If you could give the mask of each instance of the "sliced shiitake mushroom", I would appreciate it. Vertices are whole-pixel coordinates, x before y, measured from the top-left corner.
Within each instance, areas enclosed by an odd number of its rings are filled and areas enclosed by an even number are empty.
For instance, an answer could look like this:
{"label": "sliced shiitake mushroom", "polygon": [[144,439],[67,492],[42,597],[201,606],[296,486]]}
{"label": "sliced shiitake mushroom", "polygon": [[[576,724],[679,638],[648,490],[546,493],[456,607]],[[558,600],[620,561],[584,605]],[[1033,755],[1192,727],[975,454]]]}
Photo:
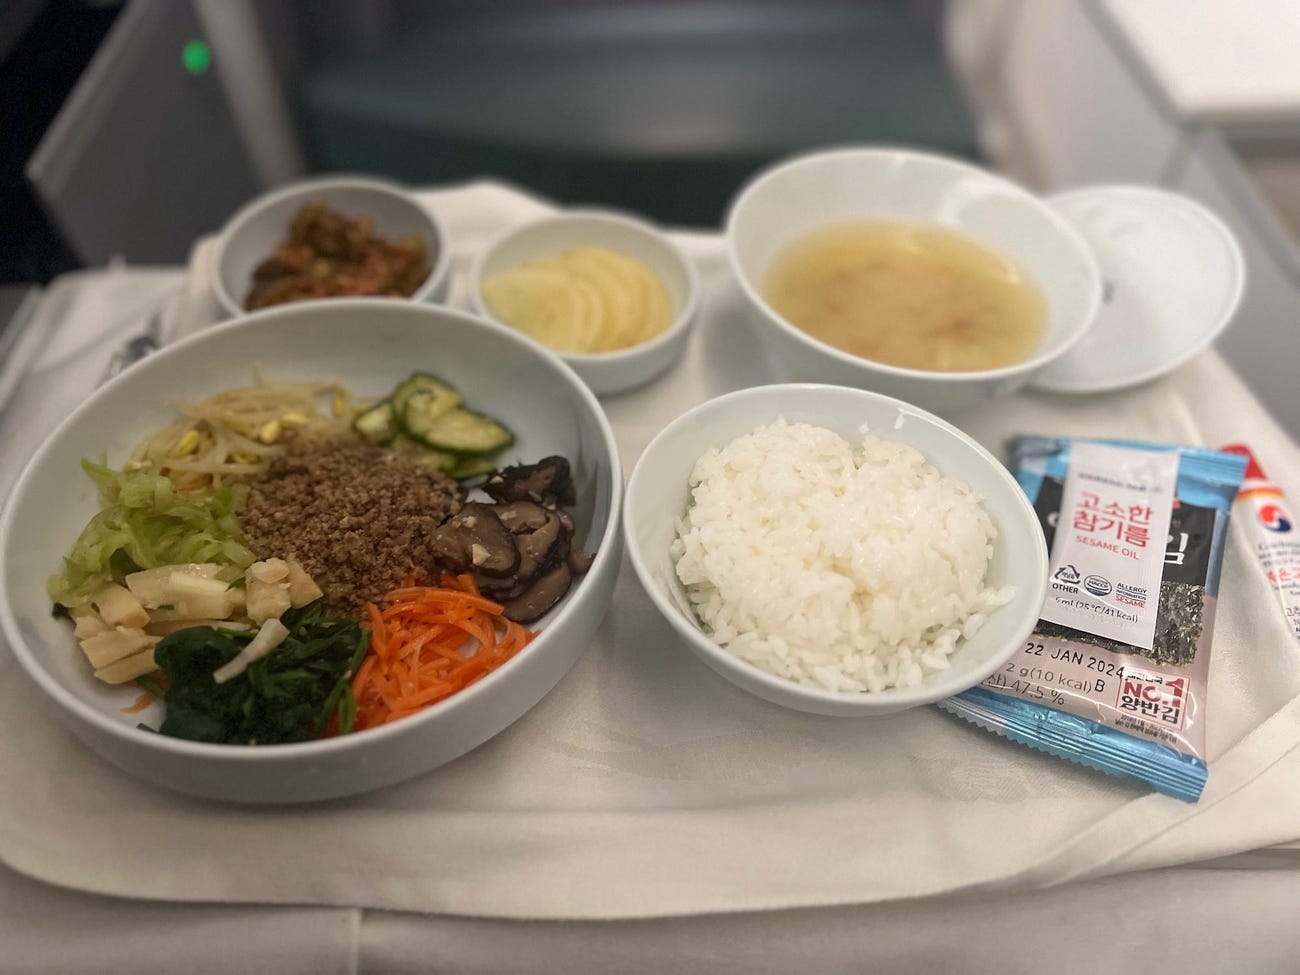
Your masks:
{"label": "sliced shiitake mushroom", "polygon": [[504,616],[519,623],[529,623],[541,617],[555,605],[567,592],[572,581],[572,576],[566,564],[561,562],[546,571],[521,594],[504,603]]}
{"label": "sliced shiitake mushroom", "polygon": [[490,577],[503,578],[512,577],[520,567],[521,557],[513,535],[501,521],[491,505],[474,502],[465,505],[461,511],[436,529],[430,540],[430,547],[444,568],[457,572],[472,572]]}
{"label": "sliced shiitake mushroom", "polygon": [[471,503],[436,531],[431,545],[442,566],[455,572],[471,572],[484,595],[503,604],[508,617],[519,622],[531,622],[544,614],[566,594],[574,576],[587,571],[593,559],[571,545],[576,523],[558,504],[573,504],[573,487],[568,462],[562,457],[548,457],[536,464],[508,468],[488,479],[483,489],[498,502],[494,504]]}
{"label": "sliced shiitake mushroom", "polygon": [[531,585],[532,579],[521,580],[514,576],[506,578],[495,578],[478,573],[471,573],[481,593],[486,597],[498,602],[505,602],[523,593]]}
{"label": "sliced shiitake mushroom", "polygon": [[520,556],[518,568],[515,574],[521,580],[531,579],[535,576],[551,562],[562,560],[562,555],[557,550],[566,537],[560,521],[554,514],[548,512],[547,520],[539,529],[528,533],[516,535],[514,540]]}
{"label": "sliced shiitake mushroom", "polygon": [[516,501],[494,505],[494,509],[501,521],[512,533],[519,534],[534,531],[542,527],[550,516],[550,512],[539,504],[529,501]]}
{"label": "sliced shiitake mushroom", "polygon": [[494,507],[503,524],[515,532],[514,539],[520,554],[519,565],[509,579],[480,578],[480,589],[494,599],[507,600],[522,594],[540,574],[557,564],[569,562],[572,519],[565,513],[544,508],[532,502],[513,502]]}
{"label": "sliced shiitake mushroom", "polygon": [[594,555],[585,553],[580,547],[571,546],[566,556],[566,564],[573,575],[581,575],[587,573],[594,561]]}
{"label": "sliced shiitake mushroom", "polygon": [[571,505],[576,501],[569,462],[562,456],[549,456],[532,465],[519,465],[505,468],[488,479],[482,489],[498,502],[530,501],[550,507],[561,505]]}
{"label": "sliced shiitake mushroom", "polygon": [[594,555],[588,555],[579,547],[573,545],[572,540],[576,527],[572,517],[569,513],[559,509],[556,513],[568,537],[565,549],[565,560],[571,572],[574,576],[585,574],[590,568],[594,560]]}

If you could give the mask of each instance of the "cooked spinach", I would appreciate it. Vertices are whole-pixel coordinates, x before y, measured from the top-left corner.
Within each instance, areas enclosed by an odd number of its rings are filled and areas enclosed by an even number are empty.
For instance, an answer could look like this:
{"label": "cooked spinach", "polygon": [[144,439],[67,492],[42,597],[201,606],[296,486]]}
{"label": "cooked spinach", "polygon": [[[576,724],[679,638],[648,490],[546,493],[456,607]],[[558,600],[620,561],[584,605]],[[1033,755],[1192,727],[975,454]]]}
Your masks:
{"label": "cooked spinach", "polygon": [[291,631],[284,641],[265,657],[250,664],[244,673],[222,685],[215,682],[213,673],[236,656],[255,634],[211,627],[192,627],[169,634],[155,648],[155,661],[170,681],[163,698],[166,714],[158,730],[162,734],[195,741],[251,745],[295,742],[316,739],[335,722],[339,734],[352,731],[355,709],[349,681],[367,651],[369,635],[354,618],[329,616],[322,601],[285,613],[280,621]]}

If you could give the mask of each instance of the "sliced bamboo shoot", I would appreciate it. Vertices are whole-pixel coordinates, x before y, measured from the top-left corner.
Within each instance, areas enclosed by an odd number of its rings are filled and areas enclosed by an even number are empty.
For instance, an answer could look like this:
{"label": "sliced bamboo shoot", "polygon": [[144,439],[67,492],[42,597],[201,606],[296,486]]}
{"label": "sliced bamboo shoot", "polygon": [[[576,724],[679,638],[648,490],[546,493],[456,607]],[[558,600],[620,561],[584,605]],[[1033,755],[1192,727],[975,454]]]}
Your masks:
{"label": "sliced bamboo shoot", "polygon": [[297,609],[323,597],[323,592],[306,571],[297,562],[288,562],[288,573],[289,590],[292,607]]}
{"label": "sliced bamboo shoot", "polygon": [[137,599],[124,587],[110,583],[95,593],[91,600],[104,622],[111,626],[143,627],[149,620],[149,614]]}
{"label": "sliced bamboo shoot", "polygon": [[96,670],[94,675],[99,679],[111,684],[121,684],[157,670],[153,648],[149,648],[143,651]]}
{"label": "sliced bamboo shoot", "polygon": [[156,641],[139,628],[118,627],[114,629],[83,640],[81,646],[90,664],[97,669],[105,667],[148,648]]}

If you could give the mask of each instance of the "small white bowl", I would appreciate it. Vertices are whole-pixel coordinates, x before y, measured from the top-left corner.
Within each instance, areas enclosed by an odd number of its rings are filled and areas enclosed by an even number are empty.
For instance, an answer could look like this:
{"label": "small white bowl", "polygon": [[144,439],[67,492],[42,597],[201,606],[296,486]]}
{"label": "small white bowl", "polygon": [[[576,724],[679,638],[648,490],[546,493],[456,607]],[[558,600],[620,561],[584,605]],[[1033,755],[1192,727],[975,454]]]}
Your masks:
{"label": "small white bowl", "polygon": [[593,354],[557,353],[597,394],[611,394],[635,388],[658,376],[680,358],[697,314],[700,298],[700,284],[694,265],[668,236],[645,220],[610,211],[574,210],[543,218],[514,227],[501,234],[476,257],[469,274],[469,294],[474,310],[489,320],[507,325],[492,314],[482,294],[482,281],[527,262],[578,246],[600,246],[641,262],[663,283],[676,314],[665,331],[647,341],[624,350]]}
{"label": "small white bowl", "polygon": [[[392,300],[340,298],[332,301],[290,303],[203,332],[160,350],[93,393],[45,442],[20,475],[0,518],[0,626],[21,667],[47,696],[52,713],[92,750],[138,778],[185,793],[237,802],[262,803],[303,802],[360,793],[412,777],[460,757],[513,723],[544,696],[587,648],[609,606],[621,562],[620,506],[623,479],[612,430],[596,399],[574,373],[542,347],[513,331],[446,308]],[[481,681],[409,718],[359,733],[311,742],[253,747],[192,742],[139,730],[137,721],[156,727],[162,711],[157,703],[141,715],[122,712],[140,693],[130,685],[110,686],[95,680],[67,623],[53,618],[45,584],[98,506],[96,487],[78,466],[82,458],[102,456],[119,465],[140,437],[174,420],[173,402],[251,383],[255,366],[272,379],[337,379],[362,396],[382,393],[414,369],[431,368],[457,385],[469,403],[489,411],[511,427],[517,438],[508,456],[530,462],[555,453],[569,458],[575,480],[577,536],[596,560],[560,603],[535,625],[542,632],[524,650]]]}
{"label": "small white bowl", "polygon": [[[974,686],[1007,663],[1035,627],[1046,591],[1048,563],[1044,537],[1032,506],[1008,470],[974,440],[943,420],[900,401],[863,390],[815,384],[787,384],[751,388],[712,399],[674,420],[649,444],[633,470],[626,493],[624,535],[634,570],[657,608],[700,660],[726,679],[765,700],[801,711],[832,716],[878,716],[941,700]],[[675,536],[675,524],[690,504],[689,476],[699,456],[778,418],[825,427],[858,444],[867,432],[915,447],[944,474],[962,479],[979,495],[998,532],[986,584],[1017,587],[1012,601],[993,612],[983,627],[952,654],[950,669],[928,677],[920,686],[869,693],[834,692],[774,676],[723,649],[704,632],[677,577],[670,548]]]}
{"label": "small white bowl", "polygon": [[[774,365],[783,379],[837,383],[884,393],[949,415],[1011,392],[1026,384],[1037,370],[1060,357],[1081,340],[1096,318],[1104,286],[1095,257],[1078,231],[1047,203],[1012,183],[975,166],[939,156],[893,148],[842,148],[798,157],[763,172],[742,189],[731,206],[725,231],[731,266]],[[968,236],[1017,263],[1041,288],[1050,307],[1044,337],[1034,355],[1022,363],[993,370],[945,372],[901,368],[860,358],[815,339],[777,314],[762,296],[763,280],[772,260],[792,242],[823,226],[855,220],[891,220],[942,225]]]}
{"label": "small white bowl", "polygon": [[294,183],[250,201],[229,220],[216,242],[212,259],[212,288],[224,314],[229,318],[247,313],[243,302],[250,288],[254,271],[288,237],[291,221],[302,205],[320,201],[346,217],[368,216],[374,219],[376,235],[392,241],[415,234],[423,241],[432,260],[429,275],[408,299],[387,299],[439,303],[446,297],[451,260],[450,243],[437,217],[402,185],[378,179],[340,176],[315,179]]}

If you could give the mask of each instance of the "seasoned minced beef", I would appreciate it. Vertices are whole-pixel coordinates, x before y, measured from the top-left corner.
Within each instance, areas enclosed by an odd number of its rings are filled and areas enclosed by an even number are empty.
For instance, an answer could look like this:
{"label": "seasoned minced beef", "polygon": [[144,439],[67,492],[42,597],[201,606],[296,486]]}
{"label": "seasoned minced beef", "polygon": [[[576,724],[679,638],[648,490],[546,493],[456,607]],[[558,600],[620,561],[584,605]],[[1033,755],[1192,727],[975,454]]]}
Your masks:
{"label": "seasoned minced beef", "polygon": [[443,474],[420,467],[395,452],[345,437],[319,443],[301,443],[274,460],[266,472],[250,481],[247,505],[240,520],[248,545],[259,558],[296,559],[323,590],[328,603],[337,610],[359,614],[367,601],[378,601],[410,574],[426,582],[433,581],[434,558],[428,543],[437,526],[461,509],[465,494],[457,482]]}

